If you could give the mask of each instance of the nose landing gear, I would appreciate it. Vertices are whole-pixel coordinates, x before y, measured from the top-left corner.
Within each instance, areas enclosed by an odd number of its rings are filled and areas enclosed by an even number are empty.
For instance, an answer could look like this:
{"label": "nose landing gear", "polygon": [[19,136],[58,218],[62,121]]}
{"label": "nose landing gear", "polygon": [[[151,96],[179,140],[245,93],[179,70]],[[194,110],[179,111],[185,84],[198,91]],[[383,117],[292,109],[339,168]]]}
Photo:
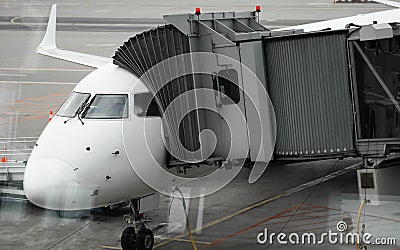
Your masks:
{"label": "nose landing gear", "polygon": [[124,229],[124,230],[121,237],[121,245],[123,250],[127,250],[130,249],[135,250],[136,248],[136,237],[135,228],[133,227],[128,227]]}
{"label": "nose landing gear", "polygon": [[135,232],[135,228],[133,227],[127,227],[123,232],[122,236],[121,237],[121,245],[123,250],[151,250],[153,247],[154,241],[154,237],[152,231],[146,228],[141,228],[138,233],[137,235]]}
{"label": "nose landing gear", "polygon": [[137,243],[137,250],[149,250],[153,248],[154,241],[154,237],[152,231],[148,229],[144,228],[142,228],[139,232],[137,238],[136,237]]}
{"label": "nose landing gear", "polygon": [[[124,216],[125,220],[128,224],[132,224],[134,226],[127,227],[123,232],[121,238],[121,245],[123,250],[152,250],[154,243],[154,237],[152,231],[146,228],[144,223],[141,218],[139,211],[140,211],[140,206],[139,199],[135,199],[130,201],[131,214]],[[139,229],[137,235],[136,233],[137,229]]]}

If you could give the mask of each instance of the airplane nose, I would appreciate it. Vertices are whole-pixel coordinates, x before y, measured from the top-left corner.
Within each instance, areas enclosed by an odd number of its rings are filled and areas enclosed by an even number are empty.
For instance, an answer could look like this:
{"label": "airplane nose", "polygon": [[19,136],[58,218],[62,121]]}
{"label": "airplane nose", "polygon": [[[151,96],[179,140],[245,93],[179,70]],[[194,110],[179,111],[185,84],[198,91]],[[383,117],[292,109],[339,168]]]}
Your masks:
{"label": "airplane nose", "polygon": [[56,210],[66,210],[70,207],[73,207],[78,191],[78,178],[72,167],[66,162],[59,159],[51,158],[38,158],[40,159],[29,160],[24,175],[24,191],[27,198],[34,204],[44,208]]}

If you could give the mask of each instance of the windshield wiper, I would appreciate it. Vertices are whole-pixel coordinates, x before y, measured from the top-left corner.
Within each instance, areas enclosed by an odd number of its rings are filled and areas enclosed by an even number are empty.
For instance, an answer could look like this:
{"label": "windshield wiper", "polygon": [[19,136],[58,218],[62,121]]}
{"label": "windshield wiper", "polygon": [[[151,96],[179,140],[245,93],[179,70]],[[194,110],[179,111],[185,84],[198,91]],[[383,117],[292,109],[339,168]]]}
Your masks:
{"label": "windshield wiper", "polygon": [[74,117],[71,117],[64,121],[64,125],[65,124],[73,118],[76,116],[72,116]]}
{"label": "windshield wiper", "polygon": [[82,119],[80,115],[83,109],[81,111],[77,113],[77,116],[82,125],[84,125],[84,121],[83,123]]}
{"label": "windshield wiper", "polygon": [[74,116],[70,118],[65,121],[64,120],[64,124],[65,124],[69,121],[76,116],[77,116],[78,120],[80,121],[82,125],[84,125],[84,121],[83,123],[81,116],[79,115],[86,109],[88,102],[88,100],[87,100],[81,104],[81,105],[75,113],[75,115]]}

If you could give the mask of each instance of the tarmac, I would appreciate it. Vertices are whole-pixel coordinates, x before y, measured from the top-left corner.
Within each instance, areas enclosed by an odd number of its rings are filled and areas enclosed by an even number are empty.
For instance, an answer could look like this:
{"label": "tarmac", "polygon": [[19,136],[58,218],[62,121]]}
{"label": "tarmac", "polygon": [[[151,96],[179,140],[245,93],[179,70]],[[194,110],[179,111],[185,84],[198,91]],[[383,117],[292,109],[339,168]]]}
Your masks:
{"label": "tarmac", "polygon": [[[59,48],[91,54],[111,57],[118,46],[137,33],[163,23],[162,15],[167,14],[193,12],[195,7],[201,7],[203,12],[218,11],[236,11],[253,10],[259,1],[203,1],[199,2],[176,0],[168,1],[154,0],[145,2],[121,0],[112,4],[107,1],[6,1],[0,2],[0,138],[38,137],[47,123],[50,109],[55,112],[72,90],[77,82],[94,69],[87,67],[35,54],[35,49],[43,37],[51,5],[56,2],[58,6],[57,44]],[[331,231],[338,233],[337,224],[342,221],[346,222],[348,232],[356,232],[359,201],[355,168],[345,168],[358,163],[360,159],[340,160],[329,160],[291,164],[282,163],[271,165],[260,179],[254,184],[248,184],[249,169],[244,167],[237,177],[225,188],[202,199],[192,199],[188,201],[188,216],[197,249],[317,249],[322,247],[326,249],[356,249],[354,244],[330,243],[327,238],[320,244],[282,244],[275,238],[273,243],[259,244],[256,237],[267,229],[268,233],[314,233],[318,235]],[[120,236],[126,225],[123,220],[123,215],[129,212],[127,207],[111,210],[100,209],[72,214],[62,214],[34,206],[26,200],[3,196],[0,200],[0,249],[120,249]],[[351,3],[335,4],[327,0],[282,1],[272,0],[261,4],[261,22],[268,27],[275,28],[390,9],[386,6],[372,3]],[[147,225],[155,230],[155,249],[193,249],[184,223],[183,210],[167,196],[161,196],[160,207],[146,214],[152,221]],[[364,223],[366,231],[377,237],[396,239],[396,245],[370,245],[367,249],[400,249],[400,198],[390,197],[379,206],[366,205],[360,216],[360,232]]]}

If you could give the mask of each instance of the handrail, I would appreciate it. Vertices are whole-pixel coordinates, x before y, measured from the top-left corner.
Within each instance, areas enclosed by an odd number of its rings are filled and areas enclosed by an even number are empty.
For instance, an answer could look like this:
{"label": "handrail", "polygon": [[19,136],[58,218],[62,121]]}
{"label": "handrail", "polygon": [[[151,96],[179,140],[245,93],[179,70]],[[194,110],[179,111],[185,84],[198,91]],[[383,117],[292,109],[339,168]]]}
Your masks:
{"label": "handrail", "polygon": [[10,137],[8,138],[0,138],[0,140],[9,140],[24,139],[37,139],[40,137]]}
{"label": "handrail", "polygon": [[0,144],[13,143],[26,143],[30,142],[34,143],[37,141],[0,141]]}
{"label": "handrail", "polygon": [[0,153],[0,155],[5,156],[11,156],[26,155],[30,155],[30,152],[24,152],[26,153],[23,152],[21,153]]}
{"label": "handrail", "polygon": [[25,148],[27,149],[6,149],[7,152],[12,152],[27,151],[31,151],[34,149],[30,148]]}

